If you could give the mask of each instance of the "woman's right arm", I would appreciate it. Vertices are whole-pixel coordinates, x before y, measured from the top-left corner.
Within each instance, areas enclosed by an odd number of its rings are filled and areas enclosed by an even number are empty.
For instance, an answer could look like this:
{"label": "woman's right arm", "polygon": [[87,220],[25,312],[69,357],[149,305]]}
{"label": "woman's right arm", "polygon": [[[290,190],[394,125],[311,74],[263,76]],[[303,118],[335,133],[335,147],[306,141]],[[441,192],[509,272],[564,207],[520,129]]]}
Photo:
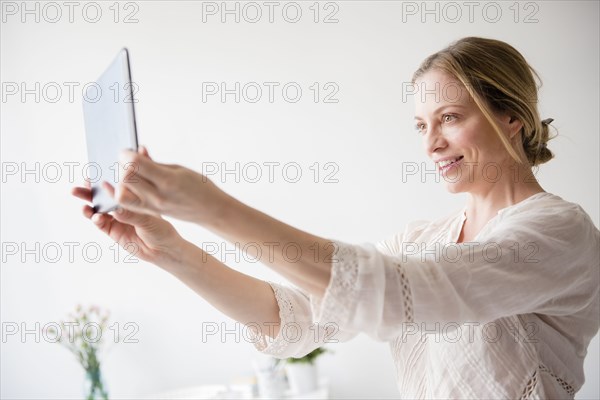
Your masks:
{"label": "woman's right arm", "polygon": [[[132,252],[134,256],[158,266],[175,276],[219,310],[228,316],[244,324],[251,324],[260,327],[262,335],[275,337],[279,331],[280,318],[278,302],[272,288],[268,283],[236,271],[230,268],[183,238],[170,223],[158,215],[142,214],[134,211],[121,208],[110,214],[96,214],[90,204],[85,204],[82,210],[84,216],[89,219],[103,232],[127,251]],[[76,187],[71,191],[74,196],[87,202],[92,203],[92,192],[90,182],[86,181],[84,187]],[[105,188],[110,195],[114,197],[114,188],[106,183]],[[139,152],[144,156],[150,158],[145,147],[140,147]]]}
{"label": "woman's right arm", "polygon": [[[85,217],[92,220],[97,227],[127,251],[134,249],[134,256],[160,267],[180,280],[224,314],[247,326],[254,335],[253,343],[257,349],[280,358],[287,357],[298,357],[308,353],[326,342],[350,340],[354,335],[338,331],[335,326],[315,324],[312,311],[314,303],[307,293],[299,289],[257,279],[230,268],[180,236],[173,226],[159,215],[144,214],[122,208],[111,214],[96,214],[90,205],[84,205],[83,212]],[[91,185],[87,181],[85,187],[74,188],[71,194],[88,202],[92,202]],[[106,183],[104,188],[114,197],[114,188]],[[141,146],[140,153],[149,158],[147,151]]]}
{"label": "woman's right arm", "polygon": [[286,286],[276,283],[263,281],[232,269],[193,244],[184,240],[179,252],[182,256],[158,266],[176,277],[224,314],[245,325],[251,330],[251,341],[257,350],[277,358],[302,357],[318,347],[328,343],[334,343],[347,341],[355,337],[357,333],[340,331],[336,325],[331,323],[319,324],[315,323],[313,310],[315,306],[308,294],[297,288]]}
{"label": "woman's right arm", "polygon": [[278,334],[280,322],[279,307],[272,289],[269,283],[237,271],[227,266],[190,242],[183,239],[180,249],[179,257],[170,261],[163,262],[160,267],[177,278],[221,312],[239,322],[249,326],[260,326],[261,332],[267,336],[274,337]]}

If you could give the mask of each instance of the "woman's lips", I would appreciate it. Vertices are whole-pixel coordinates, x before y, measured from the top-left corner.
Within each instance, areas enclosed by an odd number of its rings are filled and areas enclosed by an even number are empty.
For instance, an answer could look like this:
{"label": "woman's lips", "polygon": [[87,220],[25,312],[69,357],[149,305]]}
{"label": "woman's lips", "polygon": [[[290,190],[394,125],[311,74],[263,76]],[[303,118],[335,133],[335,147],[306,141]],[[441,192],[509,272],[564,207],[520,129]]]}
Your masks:
{"label": "woman's lips", "polygon": [[461,163],[464,158],[464,156],[460,156],[458,160],[454,162],[443,167],[440,167],[439,169],[441,173],[441,174],[445,175],[449,170],[457,166]]}

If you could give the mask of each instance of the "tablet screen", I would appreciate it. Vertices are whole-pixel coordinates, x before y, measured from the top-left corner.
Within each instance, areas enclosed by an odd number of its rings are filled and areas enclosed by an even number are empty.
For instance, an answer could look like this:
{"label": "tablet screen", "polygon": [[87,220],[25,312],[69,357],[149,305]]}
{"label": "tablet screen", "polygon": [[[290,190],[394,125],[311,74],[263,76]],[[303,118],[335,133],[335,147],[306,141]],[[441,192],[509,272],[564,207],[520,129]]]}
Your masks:
{"label": "tablet screen", "polygon": [[134,85],[131,80],[130,68],[128,51],[124,47],[103,74],[96,81],[87,85],[83,95],[83,106],[88,156],[87,174],[91,184],[93,204],[95,212],[105,213],[114,210],[117,204],[101,186],[103,179],[116,187],[121,174],[118,164],[119,153],[125,149],[131,149],[137,151],[137,138],[134,108]]}

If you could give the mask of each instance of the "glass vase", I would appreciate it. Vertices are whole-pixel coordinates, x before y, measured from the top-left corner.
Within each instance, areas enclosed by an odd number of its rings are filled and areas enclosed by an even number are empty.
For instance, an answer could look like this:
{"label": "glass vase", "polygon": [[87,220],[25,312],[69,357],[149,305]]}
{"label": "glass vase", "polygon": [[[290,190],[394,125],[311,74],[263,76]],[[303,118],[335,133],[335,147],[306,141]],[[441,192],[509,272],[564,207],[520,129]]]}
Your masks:
{"label": "glass vase", "polygon": [[84,390],[84,395],[86,400],[108,400],[108,395],[104,379],[99,368],[97,369],[87,370],[85,375]]}

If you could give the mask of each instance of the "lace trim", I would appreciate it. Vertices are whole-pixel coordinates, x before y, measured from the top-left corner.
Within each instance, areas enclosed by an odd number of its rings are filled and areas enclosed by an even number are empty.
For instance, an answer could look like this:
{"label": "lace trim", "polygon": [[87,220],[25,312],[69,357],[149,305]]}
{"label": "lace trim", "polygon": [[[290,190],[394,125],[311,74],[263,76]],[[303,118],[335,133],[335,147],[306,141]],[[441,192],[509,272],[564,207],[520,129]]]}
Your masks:
{"label": "lace trim", "polygon": [[332,273],[335,277],[334,283],[332,289],[337,294],[344,290],[345,292],[354,290],[354,288],[358,279],[358,266],[357,253],[354,247],[355,246],[336,243],[334,254],[332,258]]}
{"label": "lace trim", "polygon": [[350,312],[355,309],[354,304],[358,300],[355,294],[356,284],[358,280],[358,256],[356,248],[352,245],[339,242],[332,242],[334,246],[334,251],[332,257],[332,265],[330,281],[322,301],[317,302],[318,306],[321,310],[318,320],[322,323],[336,322],[344,326],[351,318]]}
{"label": "lace trim", "polygon": [[536,388],[538,379],[538,369],[536,368],[531,377],[527,383],[519,400],[523,400],[530,399],[535,388]]}
{"label": "lace trim", "polygon": [[[340,242],[333,242],[335,247],[332,259],[331,279],[322,301],[316,300],[314,302],[318,309],[322,309],[319,321],[326,323],[336,321],[343,325],[347,324],[352,318],[351,312],[355,311],[355,303],[359,300],[355,292],[359,276],[359,258],[365,256],[359,253],[356,246]],[[402,264],[398,261],[394,263],[402,292],[404,316],[405,322],[414,322],[414,313],[413,298],[408,277]],[[325,304],[325,308],[321,308],[321,304]]]}
{"label": "lace trim", "polygon": [[403,266],[397,261],[396,266],[399,275],[402,291],[403,298],[404,312],[405,321],[410,323],[415,321],[414,320],[413,303],[412,294],[409,282]]}
{"label": "lace trim", "polygon": [[543,372],[547,373],[555,379],[567,393],[571,396],[575,396],[575,390],[572,385],[568,383],[563,379],[559,377],[553,372],[544,365],[540,364],[534,372],[526,385],[520,398],[522,400],[530,399],[534,391],[538,384],[538,372]]}
{"label": "lace trim", "polygon": [[575,390],[572,385],[568,383],[563,379],[559,377],[553,372],[550,370],[544,365],[540,365],[540,371],[545,372],[552,376],[561,386],[569,395],[574,396],[576,391]]}
{"label": "lace trim", "polygon": [[276,356],[282,354],[289,344],[283,337],[282,331],[282,327],[294,320],[294,308],[291,300],[285,290],[281,290],[278,284],[268,281],[274,293],[277,303],[279,307],[280,327],[278,334],[274,339],[261,333],[263,332],[256,332],[251,329],[252,341],[256,349],[264,353]]}

